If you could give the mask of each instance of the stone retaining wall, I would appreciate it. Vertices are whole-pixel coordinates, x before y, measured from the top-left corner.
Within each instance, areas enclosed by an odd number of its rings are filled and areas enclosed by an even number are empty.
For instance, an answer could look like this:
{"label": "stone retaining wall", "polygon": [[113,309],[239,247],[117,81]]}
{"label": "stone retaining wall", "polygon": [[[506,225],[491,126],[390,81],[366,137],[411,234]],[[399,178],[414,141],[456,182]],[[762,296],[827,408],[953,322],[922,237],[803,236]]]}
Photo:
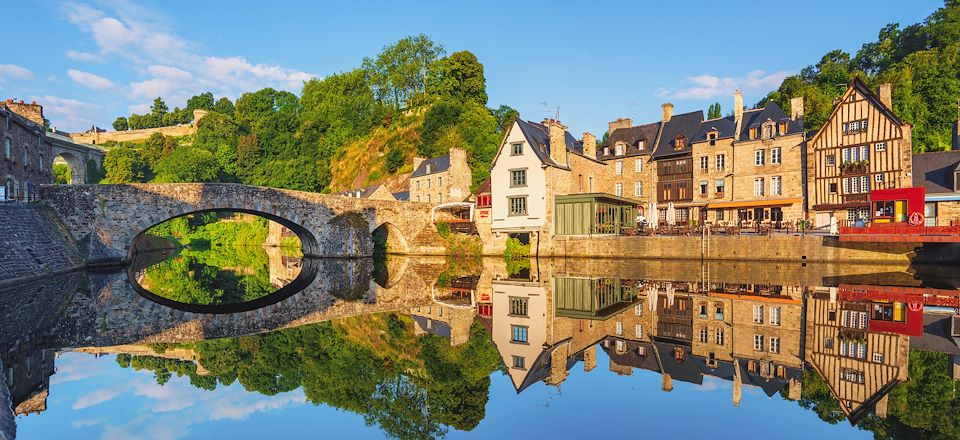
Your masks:
{"label": "stone retaining wall", "polygon": [[85,265],[79,252],[66,230],[53,211],[47,207],[36,205],[8,205],[0,207],[0,286],[7,286],[38,278],[81,268]]}
{"label": "stone retaining wall", "polygon": [[582,237],[562,236],[552,237],[549,247],[540,247],[541,256],[632,258],[691,259],[820,262],[897,263],[909,263],[919,245],[906,243],[841,243],[833,237],[784,235],[780,236],[712,236],[708,238],[710,246],[705,246],[700,236],[657,237]]}

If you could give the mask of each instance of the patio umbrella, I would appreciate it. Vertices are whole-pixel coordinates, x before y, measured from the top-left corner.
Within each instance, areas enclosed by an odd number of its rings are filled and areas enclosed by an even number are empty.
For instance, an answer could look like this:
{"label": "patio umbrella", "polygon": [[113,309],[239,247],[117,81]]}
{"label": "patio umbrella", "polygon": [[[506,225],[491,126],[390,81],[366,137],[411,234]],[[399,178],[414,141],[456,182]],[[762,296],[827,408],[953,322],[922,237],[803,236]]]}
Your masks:
{"label": "patio umbrella", "polygon": [[668,302],[668,306],[673,306],[675,297],[675,289],[673,285],[673,284],[668,282],[667,284],[666,282],[666,291]]}
{"label": "patio umbrella", "polygon": [[656,202],[651,202],[649,205],[648,221],[652,228],[656,228],[659,224],[659,213]]}
{"label": "patio umbrella", "polygon": [[675,210],[673,202],[669,202],[666,214],[667,217],[666,220],[669,225],[675,225],[676,221],[675,214]]}

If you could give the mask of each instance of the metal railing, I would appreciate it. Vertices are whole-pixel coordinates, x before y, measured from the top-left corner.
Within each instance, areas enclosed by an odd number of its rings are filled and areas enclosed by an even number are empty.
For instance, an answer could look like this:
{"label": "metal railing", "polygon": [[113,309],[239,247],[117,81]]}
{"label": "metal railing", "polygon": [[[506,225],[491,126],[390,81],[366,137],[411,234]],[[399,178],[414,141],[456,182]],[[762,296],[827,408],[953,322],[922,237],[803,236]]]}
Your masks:
{"label": "metal railing", "polygon": [[5,188],[7,189],[0,188],[0,204],[9,204],[28,203],[35,202],[40,200],[39,195],[36,190],[32,191],[22,191],[18,188]]}

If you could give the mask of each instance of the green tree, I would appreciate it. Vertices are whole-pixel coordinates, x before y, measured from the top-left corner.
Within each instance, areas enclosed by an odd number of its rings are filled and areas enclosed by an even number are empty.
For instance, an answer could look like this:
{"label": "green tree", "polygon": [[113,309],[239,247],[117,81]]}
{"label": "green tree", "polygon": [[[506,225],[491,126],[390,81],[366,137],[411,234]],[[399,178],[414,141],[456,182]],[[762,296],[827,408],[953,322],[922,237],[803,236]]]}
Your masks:
{"label": "green tree", "polygon": [[386,158],[386,163],[387,171],[391,173],[395,173],[405,164],[405,159],[403,150],[395,146],[389,149]]}
{"label": "green tree", "polygon": [[435,43],[427,36],[420,34],[416,36],[408,36],[392,44],[385,46],[375,58],[364,58],[362,67],[367,75],[379,102],[392,105],[398,109],[405,106],[411,106],[411,100],[417,96],[425,93],[425,87],[430,67],[444,52],[443,47]]}
{"label": "green tree", "polygon": [[218,99],[214,105],[213,110],[219,113],[226,115],[233,116],[235,108],[233,103],[226,97],[222,97]]}
{"label": "green tree", "polygon": [[186,182],[216,182],[220,172],[220,168],[216,158],[211,152],[195,147],[182,147],[173,150],[171,154],[158,161],[154,168],[156,175],[155,181],[163,183]]}
{"label": "green tree", "polygon": [[214,100],[214,95],[210,92],[206,92],[196,95],[188,99],[185,111],[191,112],[198,109],[205,110],[213,110],[215,105]]}
{"label": "green tree", "polygon": [[715,102],[715,103],[709,106],[707,118],[710,119],[717,119],[722,117],[721,107],[719,102]]}
{"label": "green tree", "polygon": [[118,131],[124,131],[128,129],[128,122],[127,118],[121,116],[121,117],[116,118],[112,125],[115,130]]}
{"label": "green tree", "polygon": [[463,101],[472,101],[485,106],[488,100],[483,66],[477,59],[475,55],[468,51],[458,51],[448,57],[442,58],[434,62],[431,68],[426,90],[428,94],[438,96],[444,99],[451,99]]}
{"label": "green tree", "polygon": [[513,124],[514,120],[518,119],[520,116],[519,112],[515,109],[507,105],[502,105],[491,112],[497,120],[497,128],[498,132],[502,133]]}
{"label": "green tree", "polygon": [[55,163],[53,166],[53,173],[54,177],[53,182],[56,184],[66,184],[70,183],[71,175],[69,166],[66,164],[61,164]]}
{"label": "green tree", "polygon": [[151,106],[151,115],[162,117],[164,115],[169,111],[168,107],[161,97],[157,97],[153,102]]}
{"label": "green tree", "polygon": [[121,147],[117,147],[109,150],[104,160],[104,167],[106,171],[106,179],[107,183],[120,183],[143,182],[148,169],[148,167],[140,152],[131,148]]}

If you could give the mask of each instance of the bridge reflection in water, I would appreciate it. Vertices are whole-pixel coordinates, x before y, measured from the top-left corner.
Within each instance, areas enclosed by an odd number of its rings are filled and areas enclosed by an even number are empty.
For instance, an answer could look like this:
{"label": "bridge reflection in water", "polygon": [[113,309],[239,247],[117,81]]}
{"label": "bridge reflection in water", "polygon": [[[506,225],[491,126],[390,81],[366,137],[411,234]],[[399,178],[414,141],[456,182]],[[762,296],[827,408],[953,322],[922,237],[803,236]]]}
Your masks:
{"label": "bridge reflection in water", "polygon": [[[707,376],[732,383],[731,404],[740,406],[746,387],[804,402],[805,407],[829,405],[854,424],[868,417],[884,418],[893,410],[888,401],[891,391],[909,379],[915,353],[938,353],[942,377],[960,379],[960,321],[957,317],[958,284],[949,276],[916,277],[902,267],[736,263],[699,264],[658,261],[533,260],[520,266],[495,259],[452,265],[444,259],[392,257],[376,266],[372,260],[303,259],[293,288],[255,309],[237,312],[184,310],[143,295],[128,278],[138,272],[73,274],[0,293],[3,317],[2,346],[19,348],[2,352],[2,362],[11,372],[7,385],[18,413],[44,409],[49,376],[54,372],[52,353],[64,350],[124,354],[124,359],[161,358],[188,362],[194,375],[202,376],[214,366],[204,364],[205,340],[217,338],[266,338],[278,332],[303,331],[320,322],[342,323],[346,337],[370,338],[374,347],[420,353],[424,346],[414,342],[428,334],[450,339],[447,346],[462,353],[482,353],[485,345],[495,354],[518,394],[539,383],[557,386],[566,381],[576,364],[588,372],[598,367],[598,349],[608,360],[607,370],[620,375],[656,374],[664,392],[672,391],[677,383],[703,384]],[[809,390],[828,391],[831,402],[821,401]],[[181,344],[162,353],[148,347],[173,343]]]}

